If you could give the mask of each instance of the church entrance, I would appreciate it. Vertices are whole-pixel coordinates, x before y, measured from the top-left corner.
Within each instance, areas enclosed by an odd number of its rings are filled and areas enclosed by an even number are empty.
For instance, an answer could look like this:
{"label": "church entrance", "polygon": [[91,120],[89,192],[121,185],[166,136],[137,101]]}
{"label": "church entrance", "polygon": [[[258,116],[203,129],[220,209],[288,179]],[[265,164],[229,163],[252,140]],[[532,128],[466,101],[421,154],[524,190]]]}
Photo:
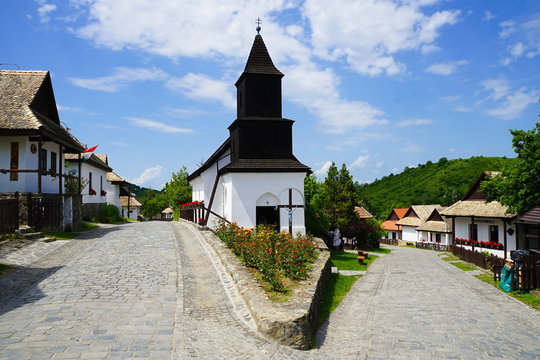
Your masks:
{"label": "church entrance", "polygon": [[256,206],[256,225],[262,224],[263,225],[273,225],[279,228],[279,209],[274,206]]}

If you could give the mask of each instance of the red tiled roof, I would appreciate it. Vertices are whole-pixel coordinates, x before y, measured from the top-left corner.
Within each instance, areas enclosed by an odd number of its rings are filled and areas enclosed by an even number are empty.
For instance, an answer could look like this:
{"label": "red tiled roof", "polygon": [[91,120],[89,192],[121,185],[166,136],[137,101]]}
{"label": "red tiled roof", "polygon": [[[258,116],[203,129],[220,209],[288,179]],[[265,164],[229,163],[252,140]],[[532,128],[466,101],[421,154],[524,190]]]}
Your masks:
{"label": "red tiled roof", "polygon": [[395,223],[394,221],[390,220],[385,220],[381,225],[384,230],[391,231],[397,231],[401,230]]}
{"label": "red tiled roof", "polygon": [[402,219],[406,212],[407,212],[408,208],[395,208],[393,209],[396,214],[399,218],[400,219]]}
{"label": "red tiled roof", "polygon": [[361,219],[369,219],[373,218],[373,215],[372,215],[364,208],[360,206],[355,206],[355,213],[356,211],[359,215]]}

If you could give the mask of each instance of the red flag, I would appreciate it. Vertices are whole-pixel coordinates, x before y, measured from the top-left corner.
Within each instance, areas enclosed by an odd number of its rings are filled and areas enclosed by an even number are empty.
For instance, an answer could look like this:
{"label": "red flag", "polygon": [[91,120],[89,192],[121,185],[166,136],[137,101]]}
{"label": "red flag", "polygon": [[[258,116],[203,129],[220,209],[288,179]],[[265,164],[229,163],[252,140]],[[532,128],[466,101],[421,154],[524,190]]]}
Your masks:
{"label": "red flag", "polygon": [[91,156],[95,149],[96,149],[98,145],[95,146],[87,149],[83,152],[83,161],[87,161]]}

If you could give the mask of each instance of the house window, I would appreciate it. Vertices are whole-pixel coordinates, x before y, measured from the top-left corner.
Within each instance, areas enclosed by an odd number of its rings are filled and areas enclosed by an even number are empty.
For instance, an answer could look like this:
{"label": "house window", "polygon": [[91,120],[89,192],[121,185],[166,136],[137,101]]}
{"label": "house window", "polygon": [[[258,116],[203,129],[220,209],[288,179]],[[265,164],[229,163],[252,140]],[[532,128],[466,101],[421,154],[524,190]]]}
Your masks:
{"label": "house window", "polygon": [[435,236],[436,242],[439,243],[441,242],[441,235],[440,233],[436,233]]}
{"label": "house window", "polygon": [[394,232],[392,232],[392,239],[396,239],[396,233]]}
{"label": "house window", "polygon": [[469,239],[479,240],[478,239],[477,224],[469,224]]}
{"label": "house window", "polygon": [[51,151],[51,157],[50,170],[54,172],[55,174],[57,171],[57,155],[56,153]]}
{"label": "house window", "polygon": [[89,192],[93,189],[92,180],[92,172],[89,172]]}
{"label": "house window", "polygon": [[103,177],[104,176],[100,175],[100,194],[104,193],[103,192]]}
{"label": "house window", "polygon": [[[18,170],[19,164],[19,143],[17,142],[12,142],[11,144],[10,165],[10,169],[13,170]],[[18,179],[18,173],[16,172],[11,172],[10,175],[10,181],[17,181]]]}
{"label": "house window", "polygon": [[40,154],[41,154],[40,165],[40,170],[45,171],[47,170],[47,150],[42,148]]}
{"label": "house window", "polygon": [[496,225],[490,225],[490,234],[489,241],[498,243],[499,242],[498,231],[498,226]]}

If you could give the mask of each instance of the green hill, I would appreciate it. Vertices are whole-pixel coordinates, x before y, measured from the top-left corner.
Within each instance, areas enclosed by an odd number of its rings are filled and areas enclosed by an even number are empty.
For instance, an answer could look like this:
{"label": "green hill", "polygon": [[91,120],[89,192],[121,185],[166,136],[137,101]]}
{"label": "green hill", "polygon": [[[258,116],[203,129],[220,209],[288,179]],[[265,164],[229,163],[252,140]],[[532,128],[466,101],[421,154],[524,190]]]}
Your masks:
{"label": "green hill", "polygon": [[455,189],[457,201],[461,198],[483,171],[499,171],[503,163],[514,160],[500,157],[473,157],[468,159],[462,159],[448,160],[442,157],[436,164],[429,161],[425,164],[412,168],[407,167],[404,171],[397,175],[391,174],[369,184],[355,184],[360,197],[371,213],[378,219],[384,219],[393,208],[407,207],[411,205],[436,204],[447,206],[453,204],[453,193]]}

